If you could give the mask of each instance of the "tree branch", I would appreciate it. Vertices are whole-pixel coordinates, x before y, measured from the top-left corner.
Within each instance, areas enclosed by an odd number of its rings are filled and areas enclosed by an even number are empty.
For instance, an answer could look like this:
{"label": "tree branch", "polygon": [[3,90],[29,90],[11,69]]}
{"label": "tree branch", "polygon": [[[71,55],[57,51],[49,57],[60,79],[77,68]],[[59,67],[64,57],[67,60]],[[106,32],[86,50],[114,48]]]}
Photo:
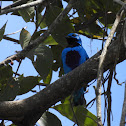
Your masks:
{"label": "tree branch", "polygon": [[5,35],[3,35],[3,39],[7,40],[18,43],[19,45],[19,40],[9,37],[8,37]]}
{"label": "tree branch", "polygon": [[[0,119],[4,119],[13,121],[15,123],[19,126],[23,126],[26,125],[30,126],[31,124],[33,125],[41,116],[46,110],[59,101],[70,95],[73,90],[74,90],[76,84],[77,85],[79,86],[76,88],[79,88],[83,86],[87,86],[87,82],[88,83],[97,77],[97,71],[99,63],[99,57],[101,53],[101,51],[100,51],[92,57],[83,64],[76,68],[72,71],[61,78],[57,80],[53,83],[35,95],[26,99],[18,101],[8,101],[0,102]],[[104,71],[108,70],[115,62],[115,58],[117,54],[118,50],[118,40],[115,40],[109,48],[107,52],[107,53],[105,61]],[[120,48],[118,63],[121,62],[126,59],[126,49],[123,44],[122,44]]]}
{"label": "tree branch", "polygon": [[124,6],[125,3],[120,0],[112,0],[115,2],[121,5],[122,6]]}
{"label": "tree branch", "polygon": [[125,82],[125,89],[124,100],[123,105],[121,118],[120,122],[120,126],[125,126],[126,120],[125,122],[126,110],[126,80]]}
{"label": "tree branch", "polygon": [[97,79],[98,77],[97,81],[96,94],[96,100],[97,114],[98,122],[101,126],[102,125],[102,121],[101,106],[101,88],[102,84],[101,82],[103,75],[104,67],[104,63],[108,49],[108,48],[110,44],[114,34],[117,27],[124,12],[124,10],[122,10],[121,13],[117,14],[116,19],[112,27],[108,37],[106,41],[105,45],[102,52],[100,56],[99,67],[98,65],[98,70]]}
{"label": "tree branch", "polygon": [[[39,0],[35,1],[25,4],[18,6],[8,9],[1,9],[0,15],[10,13],[8,12],[12,12],[24,9],[30,7],[36,6],[37,5],[41,4],[43,5],[41,6],[45,6],[46,2],[45,0]],[[43,3],[44,4],[42,4],[42,3]],[[12,6],[12,5],[11,4],[11,6]]]}
{"label": "tree branch", "polygon": [[[2,9],[2,10],[9,9],[13,7],[14,7],[18,6],[27,2],[27,0],[18,0],[16,1],[10,5],[3,8]],[[3,1],[4,0],[2,0],[2,1]]]}

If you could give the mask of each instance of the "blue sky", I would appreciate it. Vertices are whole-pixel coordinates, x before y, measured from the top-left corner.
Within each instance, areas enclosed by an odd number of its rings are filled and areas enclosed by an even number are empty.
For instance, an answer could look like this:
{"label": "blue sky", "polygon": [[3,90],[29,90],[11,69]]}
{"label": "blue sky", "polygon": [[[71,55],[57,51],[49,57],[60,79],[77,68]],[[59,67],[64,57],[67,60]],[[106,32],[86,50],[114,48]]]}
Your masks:
{"label": "blue sky", "polygon": [[[122,109],[123,100],[124,96],[124,84],[121,86],[116,83],[114,79],[112,82],[112,90],[111,88],[112,96],[112,111],[113,117],[112,126],[117,126],[119,125]],[[28,31],[32,34],[34,32],[35,28],[34,23],[27,23],[27,25],[21,17],[19,17],[11,15],[7,14],[9,15],[4,15],[0,16],[0,27],[2,27],[6,22],[7,20],[7,24],[5,34],[12,33],[19,30],[26,26]],[[6,40],[2,40],[0,43],[0,62],[4,60],[7,57],[11,55],[15,54],[15,51],[20,51],[21,49],[20,45],[15,44],[12,42]],[[90,57],[94,55],[98,51],[101,49],[101,44],[102,42],[97,40],[93,40],[93,41],[85,37],[81,36],[81,38],[83,42],[83,46],[86,50],[89,56]],[[34,68],[30,60],[26,58],[22,63],[18,73],[23,74],[25,75],[23,76],[28,76],[32,75],[33,76],[38,75],[38,74]],[[126,80],[126,71],[125,69],[126,61],[123,61],[123,62],[117,65],[116,68],[117,73],[117,77],[120,83]],[[72,126],[73,124],[73,123],[62,116],[57,112],[53,110],[49,110],[54,113],[61,119],[63,126]],[[95,92],[92,86],[97,84],[95,82],[91,87],[90,85],[89,91],[86,95],[87,103],[95,97]],[[32,95],[34,94],[30,92],[25,95],[15,98],[18,99],[23,99]],[[94,104],[92,108],[89,109],[92,113],[96,115],[96,104]],[[58,75],[55,71],[53,74],[52,82],[53,82],[58,79]],[[20,31],[19,33],[9,36],[14,38],[19,39],[19,37]],[[14,62],[13,70],[16,71],[18,64],[17,62]],[[10,2],[3,2],[2,6],[4,7],[6,5],[12,3]],[[102,112],[104,118],[104,102],[102,102]],[[102,101],[104,101],[104,97],[102,95]],[[34,88],[37,90],[38,90],[38,88]],[[105,126],[107,125],[105,122]],[[107,85],[106,83],[105,86]]]}

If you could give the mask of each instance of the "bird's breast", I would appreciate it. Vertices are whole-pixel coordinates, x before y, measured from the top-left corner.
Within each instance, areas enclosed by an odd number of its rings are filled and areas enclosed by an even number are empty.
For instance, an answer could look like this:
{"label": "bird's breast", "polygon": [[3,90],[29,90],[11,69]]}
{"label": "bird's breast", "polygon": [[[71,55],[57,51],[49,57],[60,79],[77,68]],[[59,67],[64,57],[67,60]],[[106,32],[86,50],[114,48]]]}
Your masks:
{"label": "bird's breast", "polygon": [[68,51],[66,54],[66,65],[72,69],[72,70],[78,66],[79,66],[80,59],[81,57],[78,51],[74,50],[70,50],[72,51]]}

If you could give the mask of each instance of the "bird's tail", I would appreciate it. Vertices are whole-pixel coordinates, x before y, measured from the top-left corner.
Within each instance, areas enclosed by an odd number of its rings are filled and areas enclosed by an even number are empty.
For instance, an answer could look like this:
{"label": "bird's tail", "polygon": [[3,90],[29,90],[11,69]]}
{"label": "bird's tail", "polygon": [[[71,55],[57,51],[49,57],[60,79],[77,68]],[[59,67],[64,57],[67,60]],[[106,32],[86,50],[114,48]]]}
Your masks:
{"label": "bird's tail", "polygon": [[78,90],[73,93],[73,105],[75,106],[82,105],[86,105],[86,101],[84,97],[84,88],[82,86],[82,88]]}

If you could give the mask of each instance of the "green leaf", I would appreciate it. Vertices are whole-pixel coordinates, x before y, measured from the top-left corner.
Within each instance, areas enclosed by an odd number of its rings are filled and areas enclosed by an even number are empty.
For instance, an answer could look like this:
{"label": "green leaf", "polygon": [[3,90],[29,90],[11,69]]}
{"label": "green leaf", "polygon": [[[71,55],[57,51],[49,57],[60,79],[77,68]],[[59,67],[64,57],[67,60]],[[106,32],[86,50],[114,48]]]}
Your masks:
{"label": "green leaf", "polygon": [[38,121],[39,125],[42,126],[62,126],[61,123],[61,122],[56,115],[53,114],[49,112],[45,112],[42,116]]}
{"label": "green leaf", "polygon": [[6,66],[0,66],[0,84],[2,84],[2,85],[7,83],[8,79],[11,77],[12,77],[13,74],[12,67],[8,65]]}
{"label": "green leaf", "polygon": [[84,34],[91,38],[102,38],[103,36],[103,31],[101,27],[97,24],[95,23],[94,23],[90,24],[90,26],[88,28],[80,30],[79,31],[78,33],[83,35]]}
{"label": "green leaf", "polygon": [[[73,107],[73,109],[79,124],[79,126],[97,126],[96,120],[97,122],[97,117],[90,112],[85,108],[82,106],[76,106],[78,107]],[[72,109],[70,104],[62,104],[52,107],[57,110],[59,112],[64,116],[73,121],[76,122],[74,116]]]}
{"label": "green leaf", "polygon": [[[35,12],[34,7],[31,7],[18,11],[20,15],[21,15],[25,22],[29,22],[31,18],[32,19],[34,16],[34,10]],[[27,3],[33,2],[33,0],[29,0]]]}
{"label": "green leaf", "polygon": [[50,36],[42,43],[45,45],[58,45],[58,43],[54,40],[52,36]]}
{"label": "green leaf", "polygon": [[[29,32],[23,28],[21,31],[20,36],[20,41],[19,41],[21,45],[22,49],[24,49],[29,43],[31,39],[31,36]],[[29,51],[27,55],[27,57],[33,61],[34,49],[33,49]]]}
{"label": "green leaf", "polygon": [[61,56],[61,52],[62,54],[63,47],[59,45],[55,45],[51,46],[51,49],[53,53],[53,58],[55,62],[53,62],[52,70],[53,69],[55,71],[57,71],[59,67],[62,67]]}
{"label": "green leaf", "polygon": [[15,81],[12,77],[8,79],[7,83],[3,85],[4,84],[1,85],[0,90],[0,101],[3,101],[14,100],[18,93],[19,89],[19,85],[17,81]]}
{"label": "green leaf", "polygon": [[5,30],[5,29],[7,22],[6,22],[0,30],[0,42],[2,40]]}
{"label": "green leaf", "polygon": [[8,125],[11,126],[18,126],[14,124],[10,124],[12,125]]}
{"label": "green leaf", "polygon": [[45,77],[47,78],[42,81],[46,84],[50,84],[52,77],[52,71],[51,69],[47,77]]}
{"label": "green leaf", "polygon": [[112,26],[114,22],[116,15],[117,14],[113,13],[109,12],[111,13],[107,13],[105,17],[102,17],[99,19],[102,24],[106,23],[105,22],[106,19],[107,22],[107,27],[111,29]]}
{"label": "green leaf", "polygon": [[45,30],[41,30],[39,31],[35,31],[32,36],[31,39],[32,40],[34,40],[38,38],[38,36],[39,38],[41,34],[45,32]]}
{"label": "green leaf", "polygon": [[18,82],[20,86],[20,89],[18,95],[20,95],[24,94],[28,92],[36,86],[39,82],[39,77],[32,76],[24,77],[21,76],[18,78]]}
{"label": "green leaf", "polygon": [[41,14],[42,13],[38,14],[38,25],[40,23],[40,27],[42,29],[48,26],[46,24],[45,21],[44,19],[41,23],[40,22],[41,20],[43,17]]}
{"label": "green leaf", "polygon": [[[54,40],[52,36],[49,36],[43,43],[42,41],[42,45],[58,45],[58,43]],[[41,30],[39,31],[38,31],[33,34],[31,39],[34,40],[40,36],[40,34],[41,34],[46,30]]]}
{"label": "green leaf", "polygon": [[47,79],[45,78],[47,77],[52,66],[53,58],[51,49],[46,46],[45,46],[41,44],[40,44],[38,48],[35,49],[36,60],[35,60],[32,62],[36,70],[41,76],[43,79]]}
{"label": "green leaf", "polygon": [[0,66],[0,101],[10,100],[14,100],[14,99],[16,96],[18,92],[19,88],[19,87],[18,83],[14,80],[12,76],[13,76],[13,74],[12,67],[8,65],[6,66]]}
{"label": "green leaf", "polygon": [[31,38],[31,36],[29,32],[23,28],[21,31],[20,36],[20,43],[23,50],[28,44]]}
{"label": "green leaf", "polygon": [[[67,43],[65,37],[68,33],[73,32],[74,32],[74,28],[71,23],[68,17],[66,16],[56,27],[54,31],[53,31],[51,35],[52,35],[52,36],[55,40],[56,42],[60,44],[64,47],[66,47]],[[52,7],[48,7],[46,11],[45,17],[45,21],[48,27],[49,26],[52,24],[52,23],[60,13],[62,10],[63,9],[56,6],[50,6]]]}

